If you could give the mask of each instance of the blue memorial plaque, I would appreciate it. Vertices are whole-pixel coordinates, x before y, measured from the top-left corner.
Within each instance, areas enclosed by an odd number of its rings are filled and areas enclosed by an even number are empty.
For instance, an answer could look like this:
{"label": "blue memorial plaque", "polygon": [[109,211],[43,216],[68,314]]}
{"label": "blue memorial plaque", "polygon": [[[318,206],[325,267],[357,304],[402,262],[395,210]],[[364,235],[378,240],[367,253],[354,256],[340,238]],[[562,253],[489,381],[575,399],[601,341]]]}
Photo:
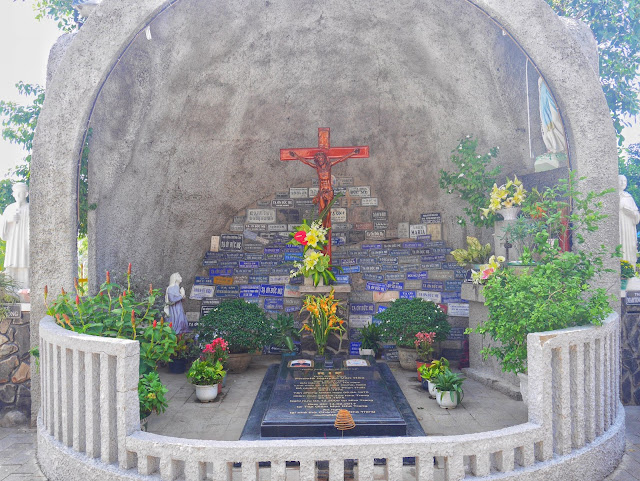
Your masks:
{"label": "blue memorial plaque", "polygon": [[258,261],[239,261],[239,268],[254,269],[261,267],[260,266],[260,262]]}
{"label": "blue memorial plaque", "polygon": [[247,253],[241,252],[227,252],[224,258],[227,260],[237,260],[246,259],[246,255],[253,255],[251,254],[245,254]]}
{"label": "blue memorial plaque", "polygon": [[260,296],[260,285],[241,285],[239,291],[239,296],[242,298],[254,298]]}
{"label": "blue memorial plaque", "polygon": [[373,303],[350,303],[349,306],[351,314],[365,314],[370,315],[374,314],[375,306]]}
{"label": "blue memorial plaque", "polygon": [[298,252],[302,253],[304,251],[304,247],[302,246],[286,244],[284,247],[286,253],[287,252]]}
{"label": "blue memorial plaque", "polygon": [[377,263],[382,264],[397,264],[398,262],[398,257],[384,256],[380,257],[378,257],[377,262]]}
{"label": "blue memorial plaque", "polygon": [[223,268],[233,268],[238,266],[238,261],[236,260],[225,260],[223,261],[219,261],[217,265]]}
{"label": "blue memorial plaque", "polygon": [[198,276],[196,277],[195,278],[194,285],[204,285],[208,286],[213,285],[213,277],[210,276],[206,277]]}
{"label": "blue memorial plaque", "polygon": [[356,259],[358,260],[357,261],[358,265],[376,265],[377,261],[377,259],[375,258],[361,257]]}
{"label": "blue memorial plaque", "polygon": [[269,310],[282,310],[284,307],[283,299],[281,298],[266,298],[264,301],[264,309]]}
{"label": "blue memorial plaque", "polygon": [[264,249],[264,254],[281,254],[282,252],[282,248],[276,247],[267,247],[265,248]]}
{"label": "blue memorial plaque", "polygon": [[409,280],[424,280],[428,279],[428,272],[426,271],[421,271],[417,272],[407,272],[406,278]]}
{"label": "blue memorial plaque", "polygon": [[370,256],[385,256],[389,255],[389,250],[387,249],[373,249],[368,252],[370,252]]}
{"label": "blue memorial plaque", "polygon": [[239,297],[239,286],[217,285],[215,291],[215,297]]}
{"label": "blue memorial plaque", "polygon": [[425,235],[418,235],[417,238],[418,241],[424,241],[428,242],[431,241],[431,235],[429,234]]}
{"label": "blue memorial plaque", "polygon": [[424,290],[435,291],[443,291],[444,289],[444,282],[442,281],[423,281],[422,285],[422,289]]}
{"label": "blue memorial plaque", "polygon": [[377,313],[381,313],[385,311],[388,307],[388,306],[379,305],[377,309]]}
{"label": "blue memorial plaque", "polygon": [[359,350],[361,346],[362,343],[360,342],[350,342],[350,346],[349,351],[350,355],[357,356],[359,355]]}
{"label": "blue memorial plaque", "polygon": [[286,313],[295,313],[299,311],[301,307],[297,306],[286,306],[285,305],[284,310]]}
{"label": "blue memorial plaque", "polygon": [[268,283],[269,277],[268,275],[250,275],[249,278],[249,283],[252,284],[261,284]]}
{"label": "blue memorial plaque", "polygon": [[337,246],[346,245],[346,237],[336,233],[336,234],[332,236],[332,244],[333,246]]}
{"label": "blue memorial plaque", "polygon": [[284,293],[285,285],[278,285],[262,284],[260,287],[260,295],[267,297],[283,297]]}
{"label": "blue memorial plaque", "polygon": [[284,261],[286,262],[299,261],[303,259],[303,253],[293,252],[286,252],[284,255]]}
{"label": "blue memorial plaque", "polygon": [[421,257],[421,261],[424,263],[430,262],[441,261],[446,261],[446,255],[427,255]]}
{"label": "blue memorial plaque", "polygon": [[431,247],[430,249],[432,254],[450,254],[453,249],[450,247]]}
{"label": "blue memorial plaque", "polygon": [[415,249],[410,249],[411,256],[412,255],[420,255],[420,256],[432,254],[432,250],[428,248],[413,248]]}
{"label": "blue memorial plaque", "polygon": [[335,274],[336,282],[338,284],[350,284],[351,280],[349,275],[343,274]]}
{"label": "blue memorial plaque", "polygon": [[342,266],[353,266],[357,265],[357,260],[354,258],[343,258],[345,259],[340,259],[340,260],[339,264]]}
{"label": "blue memorial plaque", "polygon": [[255,273],[255,269],[243,267],[242,268],[238,268],[234,269],[234,274],[241,275],[247,275]]}
{"label": "blue memorial plaque", "polygon": [[416,296],[416,292],[414,291],[400,291],[399,296],[400,299],[408,299],[410,300],[415,298]]}
{"label": "blue memorial plaque", "polygon": [[416,249],[423,248],[425,243],[417,241],[415,242],[403,242],[401,246],[405,249]]}
{"label": "blue memorial plaque", "polygon": [[458,262],[443,262],[442,265],[442,269],[450,269],[448,270],[457,269],[461,267],[456,263]]}
{"label": "blue memorial plaque", "polygon": [[445,290],[448,291],[460,291],[462,286],[463,281],[461,280],[446,280],[445,283]]}
{"label": "blue memorial plaque", "polygon": [[439,213],[422,213],[421,216],[420,220],[422,224],[437,224],[442,223],[441,214]]}
{"label": "blue memorial plaque", "polygon": [[202,266],[205,267],[217,266],[219,261],[220,260],[216,258],[212,259],[209,259],[205,258],[204,260],[203,258]]}
{"label": "blue memorial plaque", "polygon": [[431,241],[429,242],[425,242],[425,247],[445,247],[445,241]]}
{"label": "blue memorial plaque", "polygon": [[442,297],[441,295],[442,303],[457,303],[462,302],[460,292],[442,292]]}
{"label": "blue memorial plaque", "polygon": [[353,266],[346,266],[342,267],[342,272],[345,273],[358,273],[361,271],[361,267],[357,265]]}
{"label": "blue memorial plaque", "polygon": [[392,272],[390,273],[386,273],[384,277],[386,281],[403,281],[405,278],[405,274],[401,272],[395,273],[396,272]]}
{"label": "blue memorial plaque", "polygon": [[395,264],[385,264],[381,266],[381,271],[388,272],[395,272],[399,271],[399,266]]}
{"label": "blue memorial plaque", "polygon": [[460,341],[464,340],[464,334],[465,328],[461,327],[451,327],[451,328],[447,337],[446,340]]}
{"label": "blue memorial plaque", "polygon": [[404,282],[392,281],[388,281],[386,285],[388,291],[389,290],[396,291],[400,291],[404,290]]}
{"label": "blue memorial plaque", "polygon": [[209,276],[213,277],[216,276],[233,276],[234,270],[235,269],[229,268],[211,268],[209,271]]}
{"label": "blue memorial plaque", "polygon": [[442,263],[440,262],[425,262],[423,261],[421,265],[423,269],[438,269],[436,270],[442,269]]}
{"label": "blue memorial plaque", "polygon": [[386,292],[387,290],[387,285],[383,283],[382,283],[367,281],[366,284],[365,288],[367,291],[382,292]]}
{"label": "blue memorial plaque", "polygon": [[383,282],[385,279],[384,275],[380,274],[379,274],[366,273],[362,274],[362,279],[366,281]]}

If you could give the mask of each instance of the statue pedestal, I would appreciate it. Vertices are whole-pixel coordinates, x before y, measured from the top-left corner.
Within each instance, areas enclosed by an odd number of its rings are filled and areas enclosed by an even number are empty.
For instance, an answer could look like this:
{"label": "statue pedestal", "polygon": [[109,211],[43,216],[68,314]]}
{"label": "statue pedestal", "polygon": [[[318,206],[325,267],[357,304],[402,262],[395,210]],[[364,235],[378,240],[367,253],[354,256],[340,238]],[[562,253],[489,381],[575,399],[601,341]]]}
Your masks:
{"label": "statue pedestal", "polygon": [[547,153],[537,156],[534,165],[534,170],[536,173],[556,169],[567,165],[567,155],[562,152],[558,153]]}

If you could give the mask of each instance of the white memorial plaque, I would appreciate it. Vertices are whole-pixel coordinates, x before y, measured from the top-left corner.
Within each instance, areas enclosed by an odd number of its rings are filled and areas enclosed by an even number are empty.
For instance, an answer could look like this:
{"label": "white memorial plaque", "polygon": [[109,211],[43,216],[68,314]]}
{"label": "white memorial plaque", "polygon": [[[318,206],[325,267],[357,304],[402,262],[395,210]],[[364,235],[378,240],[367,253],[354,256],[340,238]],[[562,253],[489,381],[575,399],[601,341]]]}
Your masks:
{"label": "white memorial plaque", "polygon": [[290,188],[289,191],[289,196],[291,199],[295,199],[308,198],[309,194],[308,192],[308,188]]}
{"label": "white memorial plaque", "polygon": [[271,224],[276,222],[276,209],[247,209],[247,223],[254,223]]}
{"label": "white memorial plaque", "polygon": [[368,197],[370,198],[362,198],[361,201],[361,205],[364,206],[378,206],[378,198],[374,198]]}
{"label": "white memorial plaque", "polygon": [[269,284],[285,284],[289,283],[290,279],[289,275],[285,275],[283,276],[269,276]]}
{"label": "white memorial plaque", "polygon": [[288,230],[288,228],[287,224],[269,224],[268,227],[268,232],[283,232]]}
{"label": "white memorial plaque", "polygon": [[190,299],[201,299],[206,298],[213,297],[215,291],[215,287],[213,286],[194,285],[191,290]]}
{"label": "white memorial plaque", "polygon": [[433,302],[437,304],[441,303],[441,292],[429,291],[425,291],[420,290],[416,291],[416,297],[424,300]]}
{"label": "white memorial plaque", "polygon": [[427,228],[426,224],[413,224],[411,225],[410,226],[409,237],[415,239],[417,239],[418,236],[427,234]]}
{"label": "white memorial plaque", "polygon": [[410,228],[409,223],[405,222],[401,222],[403,223],[398,223],[398,238],[409,238],[410,230]]}
{"label": "white memorial plaque", "polygon": [[354,197],[370,197],[371,192],[370,191],[370,186],[358,186],[356,187],[348,187],[347,190],[349,196]]}
{"label": "white memorial plaque", "polygon": [[368,315],[350,315],[348,320],[350,328],[361,328],[370,325],[372,322],[372,316]]}
{"label": "white memorial plaque", "polygon": [[347,212],[346,208],[332,208],[331,211],[331,218],[332,222],[336,222],[343,223],[347,221]]}
{"label": "white memorial plaque", "polygon": [[448,315],[451,316],[465,317],[469,317],[469,303],[448,303]]}
{"label": "white memorial plaque", "polygon": [[210,251],[213,252],[218,252],[219,250],[220,236],[211,236],[211,240]]}
{"label": "white memorial plaque", "polygon": [[[308,189],[309,195],[309,197],[315,197],[317,194],[319,190],[319,188],[317,187],[312,187]],[[316,181],[317,183],[317,178]]]}

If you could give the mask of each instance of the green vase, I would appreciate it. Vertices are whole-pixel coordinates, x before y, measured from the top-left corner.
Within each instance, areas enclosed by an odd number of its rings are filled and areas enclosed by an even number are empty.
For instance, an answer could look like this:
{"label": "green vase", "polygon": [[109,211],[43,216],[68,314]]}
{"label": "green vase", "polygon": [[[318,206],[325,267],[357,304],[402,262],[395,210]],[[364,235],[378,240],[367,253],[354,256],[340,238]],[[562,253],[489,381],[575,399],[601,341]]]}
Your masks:
{"label": "green vase", "polygon": [[629,280],[629,279],[624,278],[622,279],[621,280],[621,290],[626,290]]}

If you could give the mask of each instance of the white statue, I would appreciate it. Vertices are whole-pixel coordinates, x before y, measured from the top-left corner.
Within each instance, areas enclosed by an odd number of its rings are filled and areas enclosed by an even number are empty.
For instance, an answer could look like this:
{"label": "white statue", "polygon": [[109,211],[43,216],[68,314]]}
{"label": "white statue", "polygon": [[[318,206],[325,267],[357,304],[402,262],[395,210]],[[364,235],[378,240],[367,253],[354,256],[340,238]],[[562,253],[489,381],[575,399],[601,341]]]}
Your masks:
{"label": "white statue", "polygon": [[21,289],[29,289],[29,268],[30,264],[29,255],[29,205],[26,200],[28,195],[28,188],[26,184],[22,183],[17,183],[13,185],[13,195],[16,200],[16,202],[7,206],[1,218],[0,233],[0,238],[6,241],[6,250],[4,264],[5,271],[12,277]]}
{"label": "white statue", "polygon": [[170,276],[169,285],[166,290],[165,299],[165,311],[169,317],[169,321],[172,323],[172,327],[176,334],[181,334],[189,331],[188,322],[182,303],[186,295],[185,292],[184,287],[180,287],[182,279],[179,273],[175,273]]}
{"label": "white statue", "polygon": [[619,175],[619,194],[620,198],[619,211],[619,224],[620,242],[622,246],[622,259],[627,261],[635,267],[637,260],[637,233],[636,226],[640,221],[640,213],[632,195],[625,191],[627,184],[627,178],[623,175]]}
{"label": "white statue", "polygon": [[542,135],[547,152],[537,157],[535,163],[535,171],[540,172],[557,168],[566,162],[566,155],[567,149],[564,129],[560,113],[548,87],[541,76],[538,81],[539,93],[539,105]]}

